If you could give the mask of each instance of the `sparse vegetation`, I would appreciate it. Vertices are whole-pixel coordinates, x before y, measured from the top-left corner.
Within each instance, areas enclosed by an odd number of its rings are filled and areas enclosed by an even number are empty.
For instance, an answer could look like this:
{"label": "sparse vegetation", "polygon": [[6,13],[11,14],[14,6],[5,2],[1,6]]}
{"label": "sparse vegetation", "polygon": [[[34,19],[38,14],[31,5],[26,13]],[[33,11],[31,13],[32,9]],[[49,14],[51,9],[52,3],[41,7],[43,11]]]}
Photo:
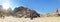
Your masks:
{"label": "sparse vegetation", "polygon": [[0,10],[0,18],[1,16],[2,18],[3,14]]}

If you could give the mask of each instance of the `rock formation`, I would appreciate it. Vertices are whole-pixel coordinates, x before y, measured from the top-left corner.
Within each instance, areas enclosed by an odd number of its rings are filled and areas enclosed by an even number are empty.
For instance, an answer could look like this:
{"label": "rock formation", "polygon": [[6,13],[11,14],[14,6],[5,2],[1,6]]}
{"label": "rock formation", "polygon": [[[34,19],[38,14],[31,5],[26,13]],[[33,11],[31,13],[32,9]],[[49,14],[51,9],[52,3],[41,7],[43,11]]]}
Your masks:
{"label": "rock formation", "polygon": [[22,6],[18,7],[14,9],[14,14],[16,17],[20,17],[21,18],[22,17],[27,18],[31,18],[32,19],[38,17],[40,17],[40,15],[34,10],[29,9]]}
{"label": "rock formation", "polygon": [[60,15],[60,9],[56,9],[58,10],[56,12],[59,17]]}

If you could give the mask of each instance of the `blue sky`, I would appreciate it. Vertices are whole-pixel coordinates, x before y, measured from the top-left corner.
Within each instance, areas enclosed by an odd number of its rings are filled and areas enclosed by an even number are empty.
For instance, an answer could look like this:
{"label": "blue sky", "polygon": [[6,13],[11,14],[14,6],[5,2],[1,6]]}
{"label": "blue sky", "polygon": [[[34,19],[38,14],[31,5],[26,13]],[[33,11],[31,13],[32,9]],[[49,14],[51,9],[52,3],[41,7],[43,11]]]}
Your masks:
{"label": "blue sky", "polygon": [[10,0],[11,4],[10,5],[11,8],[14,8],[18,6],[24,6],[31,9],[38,11],[37,12],[42,14],[43,13],[44,14],[48,12],[55,12],[57,8],[60,8],[60,0]]}

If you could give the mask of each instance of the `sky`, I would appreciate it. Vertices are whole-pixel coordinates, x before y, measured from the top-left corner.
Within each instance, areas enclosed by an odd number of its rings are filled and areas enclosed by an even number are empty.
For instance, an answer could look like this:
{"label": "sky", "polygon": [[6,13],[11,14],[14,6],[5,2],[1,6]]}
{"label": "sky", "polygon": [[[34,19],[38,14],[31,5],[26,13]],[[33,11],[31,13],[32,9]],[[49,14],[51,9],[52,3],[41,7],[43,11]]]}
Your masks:
{"label": "sky", "polygon": [[54,12],[58,9],[56,8],[60,8],[60,0],[0,0],[0,5],[3,5],[3,9],[4,7],[6,9],[10,7],[13,9],[16,7],[20,6],[24,6],[31,9],[35,10],[39,13],[41,14],[45,14],[49,12]]}

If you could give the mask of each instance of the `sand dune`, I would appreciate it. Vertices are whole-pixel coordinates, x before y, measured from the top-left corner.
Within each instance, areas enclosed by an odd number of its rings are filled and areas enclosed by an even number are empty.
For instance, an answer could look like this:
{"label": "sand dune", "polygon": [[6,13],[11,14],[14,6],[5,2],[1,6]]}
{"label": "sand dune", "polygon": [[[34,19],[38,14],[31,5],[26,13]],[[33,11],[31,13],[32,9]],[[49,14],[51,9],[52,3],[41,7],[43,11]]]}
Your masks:
{"label": "sand dune", "polygon": [[0,22],[60,22],[60,17],[45,17],[39,18],[35,18],[32,20],[31,20],[28,18],[15,18],[11,16],[9,17],[5,17],[5,19],[1,19],[0,17]]}

